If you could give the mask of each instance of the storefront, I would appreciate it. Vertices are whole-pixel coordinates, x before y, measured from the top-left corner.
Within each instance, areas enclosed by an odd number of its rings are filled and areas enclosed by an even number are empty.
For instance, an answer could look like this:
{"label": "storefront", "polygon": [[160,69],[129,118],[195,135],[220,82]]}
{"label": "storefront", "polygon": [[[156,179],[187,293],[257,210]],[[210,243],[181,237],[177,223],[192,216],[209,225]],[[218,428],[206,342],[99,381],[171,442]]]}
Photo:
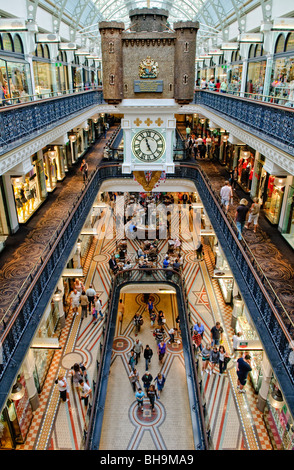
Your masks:
{"label": "storefront", "polygon": [[16,382],[12,389],[9,397],[4,408],[1,413],[0,418],[0,449],[14,449],[16,446],[24,443],[33,417],[33,413],[28,394],[24,373],[21,368]]}
{"label": "storefront", "polygon": [[272,446],[274,450],[293,450],[294,446],[294,427],[293,418],[280,390],[279,385],[276,379],[272,377],[270,388],[263,416],[264,420]]}
{"label": "storefront", "polygon": [[82,65],[79,64],[79,57],[77,56],[76,55],[74,61],[71,66],[72,76],[72,86],[74,91],[79,91],[83,89],[83,69]]}
{"label": "storefront", "polygon": [[19,224],[20,223],[24,223],[28,221],[33,214],[39,207],[47,196],[47,193],[45,183],[45,177],[43,165],[40,162],[36,153],[31,159],[33,164],[28,165],[32,168],[24,174],[19,174],[11,175],[10,181],[11,181],[17,214]]}
{"label": "storefront", "polygon": [[273,175],[266,175],[267,184],[263,195],[264,199],[263,209],[264,213],[267,218],[272,224],[277,225],[279,221],[282,204],[285,190],[286,178]]}
{"label": "storefront", "polygon": [[217,280],[223,296],[225,303],[231,304],[233,298],[234,280],[233,276],[227,261],[218,243],[214,248],[215,260],[215,267],[214,271],[213,278]]}
{"label": "storefront", "polygon": [[255,99],[262,99],[263,91],[266,69],[267,61],[265,57],[263,57],[263,49],[261,44],[256,45],[252,44],[249,51],[249,57],[247,70],[246,91],[246,97],[252,97]]}
{"label": "storefront", "polygon": [[37,95],[41,98],[47,98],[52,96],[53,88],[53,74],[52,65],[50,59],[49,47],[45,44],[38,44],[33,59],[33,66],[35,86],[35,91]]}
{"label": "storefront", "polygon": [[251,189],[252,182],[254,171],[255,150],[249,147],[245,146],[240,149],[239,153],[239,157],[237,165],[238,178],[237,183],[241,186],[243,190],[249,193]]}
{"label": "storefront", "polygon": [[287,200],[285,211],[285,214],[283,222],[282,233],[283,236],[292,247],[293,249],[294,247],[294,186],[290,186],[288,189]]}
{"label": "storefront", "polygon": [[243,67],[243,64],[239,51],[234,51],[232,54],[232,59],[231,64],[228,65],[227,71],[228,93],[235,94],[239,94],[241,87]]}
{"label": "storefront", "polygon": [[3,33],[0,36],[0,84],[1,88],[0,105],[14,104],[28,101],[29,97],[32,93],[32,88],[30,70],[29,64],[24,59],[23,46],[22,41],[19,35],[15,35],[13,36],[7,33]]}
{"label": "storefront", "polygon": [[286,34],[280,34],[276,41],[275,52],[272,70],[271,83],[270,90],[271,102],[278,104],[289,106],[294,106],[294,32]]}
{"label": "storefront", "polygon": [[57,92],[60,93],[64,93],[69,90],[68,66],[67,61],[66,52],[64,51],[59,51],[55,65],[55,72],[56,78]]}
{"label": "storefront", "polygon": [[[61,329],[59,320],[60,314],[58,307],[58,303],[52,300],[46,309],[37,333],[32,343],[33,347],[32,349],[35,362],[34,379],[37,391],[40,393],[46,380],[47,375],[55,350],[53,346],[58,346],[58,338],[59,338]],[[52,339],[52,347],[50,347],[50,339]]]}

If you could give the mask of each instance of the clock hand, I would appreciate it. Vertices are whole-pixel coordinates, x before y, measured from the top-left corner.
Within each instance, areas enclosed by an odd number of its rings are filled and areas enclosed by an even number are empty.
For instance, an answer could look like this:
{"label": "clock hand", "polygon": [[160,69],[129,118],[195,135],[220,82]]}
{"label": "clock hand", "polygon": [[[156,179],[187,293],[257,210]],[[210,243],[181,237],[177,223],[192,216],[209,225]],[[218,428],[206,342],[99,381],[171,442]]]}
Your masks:
{"label": "clock hand", "polygon": [[148,150],[151,152],[152,152],[148,141],[147,138],[145,138]]}

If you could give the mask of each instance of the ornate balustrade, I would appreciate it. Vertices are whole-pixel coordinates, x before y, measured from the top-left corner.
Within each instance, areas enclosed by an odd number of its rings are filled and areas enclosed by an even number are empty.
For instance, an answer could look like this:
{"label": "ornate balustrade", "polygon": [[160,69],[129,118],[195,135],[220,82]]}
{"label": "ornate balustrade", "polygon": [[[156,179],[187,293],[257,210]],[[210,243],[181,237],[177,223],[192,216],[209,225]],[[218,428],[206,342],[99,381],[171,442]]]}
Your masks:
{"label": "ornate balustrade", "polygon": [[201,398],[201,394],[197,376],[196,364],[194,358],[192,341],[189,326],[189,320],[186,307],[187,303],[184,286],[180,274],[173,270],[169,270],[171,274],[167,279],[167,270],[163,269],[141,268],[143,269],[133,269],[118,273],[113,277],[110,300],[109,300],[104,341],[100,358],[101,358],[95,383],[94,396],[90,418],[87,428],[87,433],[85,443],[85,450],[99,450],[99,446],[102,427],[109,372],[112,355],[112,347],[114,336],[117,312],[121,288],[126,285],[133,284],[154,284],[162,283],[171,285],[176,289],[176,293],[180,322],[182,342],[186,371],[187,385],[188,389],[194,444],[195,450],[204,450],[209,448],[209,443],[207,435],[208,427]]}
{"label": "ornate balustrade", "polygon": [[28,103],[24,103],[4,108],[0,110],[0,155],[13,149],[20,145],[37,137],[74,117],[89,108],[103,103],[103,94],[100,89],[71,94]]}
{"label": "ornate balustrade", "polygon": [[252,134],[268,142],[289,154],[294,156],[294,109],[265,102],[238,97],[223,93],[199,90],[195,91],[193,103],[204,107],[210,110],[233,123],[238,125]]}
{"label": "ornate balustrade", "polygon": [[[286,312],[250,250],[243,241],[238,241],[236,225],[223,212],[217,196],[214,193],[207,178],[197,164],[178,164],[174,174],[168,178],[186,178],[194,182],[234,276],[265,350],[289,407],[294,414],[294,397],[293,393],[294,377],[294,363],[290,360],[293,348],[293,336],[294,330],[293,321]],[[102,165],[92,174],[86,187],[79,195],[71,211],[65,215],[64,221],[53,235],[47,251],[24,283],[1,324],[2,360],[0,367],[0,409],[14,381],[15,376],[37,328],[39,322],[52,295],[76,241],[103,181],[109,178],[132,178],[132,175],[121,174],[121,165],[116,164]]]}

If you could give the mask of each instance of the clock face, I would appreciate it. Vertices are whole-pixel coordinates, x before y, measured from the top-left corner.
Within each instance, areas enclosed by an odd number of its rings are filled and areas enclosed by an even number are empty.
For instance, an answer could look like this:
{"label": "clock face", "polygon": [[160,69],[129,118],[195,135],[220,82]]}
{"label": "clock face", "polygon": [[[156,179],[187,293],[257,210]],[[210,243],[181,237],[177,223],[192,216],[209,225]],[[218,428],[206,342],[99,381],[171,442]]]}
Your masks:
{"label": "clock face", "polygon": [[135,134],[132,140],[132,150],[135,157],[142,161],[147,162],[152,162],[156,161],[162,157],[165,151],[165,140],[161,133],[157,131],[152,129],[148,130],[142,130]]}

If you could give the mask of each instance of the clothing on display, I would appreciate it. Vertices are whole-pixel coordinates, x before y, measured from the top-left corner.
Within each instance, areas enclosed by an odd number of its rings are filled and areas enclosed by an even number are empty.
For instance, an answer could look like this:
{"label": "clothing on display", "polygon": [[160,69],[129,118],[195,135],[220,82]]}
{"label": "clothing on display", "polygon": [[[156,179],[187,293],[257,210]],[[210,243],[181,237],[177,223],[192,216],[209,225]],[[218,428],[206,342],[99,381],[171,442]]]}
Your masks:
{"label": "clothing on display", "polygon": [[39,206],[41,202],[38,196],[36,176],[34,173],[31,177],[30,173],[25,176],[20,177],[16,178],[11,178],[15,200],[19,223],[23,223],[26,222]]}

